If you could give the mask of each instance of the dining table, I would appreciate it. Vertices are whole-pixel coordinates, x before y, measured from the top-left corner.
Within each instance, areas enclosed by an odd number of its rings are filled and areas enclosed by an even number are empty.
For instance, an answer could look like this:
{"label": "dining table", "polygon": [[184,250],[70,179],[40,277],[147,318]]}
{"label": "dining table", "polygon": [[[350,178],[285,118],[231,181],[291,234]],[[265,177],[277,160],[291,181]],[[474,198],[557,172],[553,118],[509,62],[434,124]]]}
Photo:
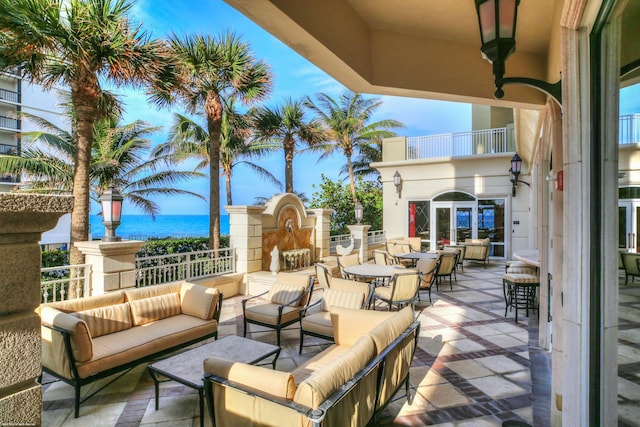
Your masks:
{"label": "dining table", "polygon": [[530,249],[526,250],[520,250],[513,253],[513,258],[537,268],[540,268],[539,251],[536,249]]}
{"label": "dining table", "polygon": [[436,259],[438,255],[436,252],[410,252],[408,253],[404,253],[396,254],[392,255],[397,258],[411,261],[414,268],[419,260],[424,259]]}
{"label": "dining table", "polygon": [[390,279],[394,274],[398,273],[407,272],[408,270],[402,266],[396,265],[368,264],[362,264],[344,267],[344,272],[349,275],[360,279],[364,281],[368,279],[384,279],[382,280]]}

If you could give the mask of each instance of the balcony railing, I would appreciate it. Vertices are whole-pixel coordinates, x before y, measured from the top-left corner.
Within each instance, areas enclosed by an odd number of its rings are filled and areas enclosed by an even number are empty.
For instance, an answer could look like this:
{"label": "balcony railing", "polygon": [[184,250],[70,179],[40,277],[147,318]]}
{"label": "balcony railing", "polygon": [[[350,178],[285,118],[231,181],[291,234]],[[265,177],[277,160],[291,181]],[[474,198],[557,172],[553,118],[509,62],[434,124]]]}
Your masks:
{"label": "balcony railing", "polygon": [[[502,153],[515,151],[515,141],[512,127],[507,127],[464,132],[412,137],[406,138],[406,159],[418,159],[448,157],[467,156],[495,153]],[[623,145],[640,143],[640,114],[619,116],[619,144]]]}
{"label": "balcony railing", "polygon": [[143,257],[136,257],[135,263],[136,281],[136,287],[142,287],[182,280],[188,280],[231,273],[235,272],[235,263],[234,250],[230,248],[221,248],[217,250],[208,250],[157,256]]}
{"label": "balcony railing", "polygon": [[513,128],[508,128],[498,128],[455,133],[443,134],[426,136],[412,137],[407,138],[407,159],[417,159],[447,157],[467,156],[494,153],[501,153],[513,151],[515,146],[513,135]]}
{"label": "balcony railing", "polygon": [[[351,234],[344,234],[342,235],[336,235],[330,236],[330,255],[336,255],[337,253],[336,247],[339,246],[346,248],[351,244]],[[384,243],[386,240],[386,230],[375,230],[373,231],[369,231],[367,237],[367,245],[374,245]],[[354,246],[354,250],[359,248],[361,244],[357,243]]]}
{"label": "balcony railing", "polygon": [[0,88],[0,100],[4,100],[9,102],[18,103],[20,102],[20,98],[18,92]]}
{"label": "balcony railing", "polygon": [[18,147],[14,145],[4,144],[0,144],[0,155],[17,155],[18,153]]}
{"label": "balcony railing", "polygon": [[0,127],[15,130],[13,129],[18,130],[19,128],[18,124],[18,120],[4,116],[0,116]]}
{"label": "balcony railing", "polygon": [[629,115],[625,115],[620,117],[619,129],[619,144],[622,145],[640,143],[640,114],[633,114]]}
{"label": "balcony railing", "polygon": [[90,264],[81,264],[77,265],[68,265],[64,266],[41,268],[41,302],[43,303],[67,300],[71,298],[77,298],[85,296],[89,296],[90,288],[90,276],[91,268]]}

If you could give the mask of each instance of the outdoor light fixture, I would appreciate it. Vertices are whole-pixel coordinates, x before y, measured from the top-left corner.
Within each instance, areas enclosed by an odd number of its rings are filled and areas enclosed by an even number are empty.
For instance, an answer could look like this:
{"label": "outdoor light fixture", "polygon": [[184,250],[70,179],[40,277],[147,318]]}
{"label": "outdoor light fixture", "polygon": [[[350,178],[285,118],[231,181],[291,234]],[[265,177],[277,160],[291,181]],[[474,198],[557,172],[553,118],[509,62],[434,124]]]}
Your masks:
{"label": "outdoor light fixture", "polygon": [[354,207],[355,218],[357,222],[356,226],[357,225],[361,225],[361,222],[363,218],[364,209],[360,202],[356,200],[355,209]]}
{"label": "outdoor light fixture", "polygon": [[105,235],[101,241],[110,242],[120,241],[122,238],[115,236],[115,231],[121,222],[121,218],[123,197],[117,189],[110,185],[109,187],[100,197],[102,208],[103,223],[106,230]]}
{"label": "outdoor light fixture", "polygon": [[516,77],[505,78],[505,61],[515,50],[515,37],[517,17],[517,9],[521,0],[475,0],[479,23],[482,46],[481,47],[482,56],[492,64],[496,90],[494,95],[498,100],[504,97],[503,84],[520,83],[540,90],[553,97],[561,106],[561,81],[551,84],[537,79]]}
{"label": "outdoor light fixture", "polygon": [[511,167],[509,170],[509,178],[512,185],[512,196],[515,197],[516,195],[516,189],[517,183],[522,183],[530,187],[529,183],[517,179],[521,172],[522,164],[522,160],[516,152],[511,160]]}
{"label": "outdoor light fixture", "polygon": [[402,180],[401,176],[397,170],[396,170],[393,176],[393,180],[397,195],[396,204],[397,206],[397,201],[400,197],[401,189],[401,184]]}

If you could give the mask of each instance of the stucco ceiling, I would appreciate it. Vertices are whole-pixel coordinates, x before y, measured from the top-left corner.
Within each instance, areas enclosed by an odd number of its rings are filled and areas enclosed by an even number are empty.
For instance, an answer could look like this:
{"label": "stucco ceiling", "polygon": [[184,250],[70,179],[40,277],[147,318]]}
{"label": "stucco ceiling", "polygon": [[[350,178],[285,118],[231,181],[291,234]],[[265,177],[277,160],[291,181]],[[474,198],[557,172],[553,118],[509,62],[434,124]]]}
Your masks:
{"label": "stucco ceiling", "polygon": [[[526,108],[540,108],[546,101],[545,96],[535,90],[521,86],[509,86],[504,101],[495,101],[491,64],[481,57],[478,22],[474,0],[224,0],[351,89],[361,92],[398,95]],[[521,0],[518,12],[516,51],[507,62],[507,76],[529,77],[554,82],[560,78],[559,42],[552,37],[559,31],[559,19],[564,0]]]}

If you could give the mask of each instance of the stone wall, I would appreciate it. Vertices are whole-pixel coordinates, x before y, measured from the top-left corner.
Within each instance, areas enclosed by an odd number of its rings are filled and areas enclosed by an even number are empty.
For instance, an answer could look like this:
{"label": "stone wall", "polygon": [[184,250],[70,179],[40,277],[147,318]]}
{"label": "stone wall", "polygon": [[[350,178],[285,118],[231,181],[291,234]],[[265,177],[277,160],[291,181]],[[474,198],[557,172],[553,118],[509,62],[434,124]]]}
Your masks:
{"label": "stone wall", "polygon": [[41,425],[42,397],[41,387],[36,380],[41,371],[41,346],[40,319],[34,311],[40,304],[40,283],[41,251],[38,243],[43,232],[54,228],[62,215],[71,211],[73,200],[71,196],[56,196],[25,194],[1,193],[0,201],[0,367],[0,425]]}

